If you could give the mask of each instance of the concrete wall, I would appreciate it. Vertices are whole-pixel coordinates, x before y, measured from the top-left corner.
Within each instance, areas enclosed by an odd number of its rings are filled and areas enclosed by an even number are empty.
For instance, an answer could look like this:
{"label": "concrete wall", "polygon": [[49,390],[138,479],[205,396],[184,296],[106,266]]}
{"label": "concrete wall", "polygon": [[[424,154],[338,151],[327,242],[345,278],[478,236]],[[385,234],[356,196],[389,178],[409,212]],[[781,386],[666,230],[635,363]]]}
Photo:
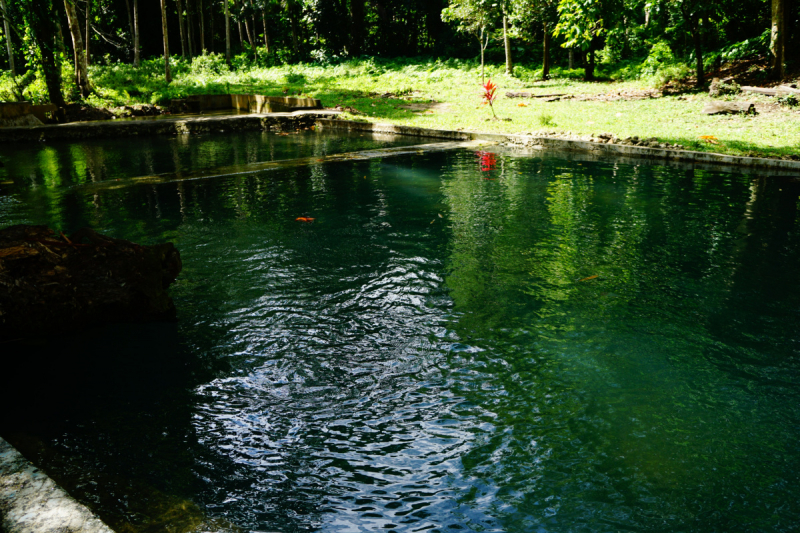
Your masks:
{"label": "concrete wall", "polygon": [[192,95],[185,99],[190,108],[196,111],[205,111],[231,109],[243,110],[255,113],[264,113],[287,112],[309,109],[322,109],[321,101],[317,99],[289,97],[277,97],[249,94],[233,94],[229,95]]}

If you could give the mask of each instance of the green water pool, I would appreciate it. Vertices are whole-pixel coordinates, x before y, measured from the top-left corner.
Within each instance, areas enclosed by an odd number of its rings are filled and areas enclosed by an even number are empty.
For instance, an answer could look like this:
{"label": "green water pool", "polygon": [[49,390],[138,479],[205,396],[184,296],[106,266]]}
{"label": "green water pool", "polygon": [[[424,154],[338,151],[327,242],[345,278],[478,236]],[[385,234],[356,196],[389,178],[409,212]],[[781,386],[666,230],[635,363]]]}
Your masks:
{"label": "green water pool", "polygon": [[494,150],[460,150],[304,166],[202,180],[88,189],[82,185],[149,174],[306,157],[421,141],[407,138],[335,137],[307,131],[301,135],[243,134],[0,148],[0,224],[35,223],[70,231],[82,226],[142,243],[175,242],[185,268],[171,291],[178,309],[178,323],[113,326],[47,340],[5,344],[3,408],[0,432],[118,531],[443,532],[669,532],[796,531],[800,512],[800,179],[742,175],[665,166],[583,161]]}

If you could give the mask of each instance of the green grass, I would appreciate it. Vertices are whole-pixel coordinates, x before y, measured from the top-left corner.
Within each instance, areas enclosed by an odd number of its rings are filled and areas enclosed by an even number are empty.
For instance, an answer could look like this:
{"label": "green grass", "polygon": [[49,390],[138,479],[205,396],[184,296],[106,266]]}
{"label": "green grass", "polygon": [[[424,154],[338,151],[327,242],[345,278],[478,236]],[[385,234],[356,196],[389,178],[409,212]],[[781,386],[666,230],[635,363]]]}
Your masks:
{"label": "green grass", "polygon": [[[173,69],[174,81],[168,86],[163,80],[163,60],[148,60],[139,69],[123,64],[91,67],[90,74],[97,93],[89,99],[92,104],[111,106],[135,102],[164,103],[169,99],[192,94],[249,92],[275,96],[298,94],[320,98],[326,107],[351,107],[361,113],[356,116],[345,113],[342,118],[386,122],[417,127],[509,133],[534,133],[551,132],[582,136],[608,132],[622,138],[636,136],[684,146],[689,149],[739,155],[782,157],[800,155],[800,107],[772,106],[775,110],[754,116],[707,116],[700,111],[710,98],[702,93],[640,100],[580,101],[575,98],[546,103],[541,99],[508,99],[505,91],[526,91],[542,94],[598,95],[651,88],[657,79],[587,83],[578,79],[582,71],[555,70],[556,78],[545,82],[538,81],[539,71],[518,66],[514,77],[505,76],[502,64],[487,65],[486,73],[499,87],[495,110],[501,121],[490,120],[491,110],[481,105],[480,68],[474,61],[452,60],[354,60],[335,65],[288,65],[277,67],[244,67],[229,71],[220,56],[197,57],[191,64],[179,59]],[[762,104],[775,104],[775,98],[747,95],[736,97]],[[404,109],[410,104],[429,105],[433,103],[442,104],[431,111]],[[714,135],[717,145],[699,138]]]}

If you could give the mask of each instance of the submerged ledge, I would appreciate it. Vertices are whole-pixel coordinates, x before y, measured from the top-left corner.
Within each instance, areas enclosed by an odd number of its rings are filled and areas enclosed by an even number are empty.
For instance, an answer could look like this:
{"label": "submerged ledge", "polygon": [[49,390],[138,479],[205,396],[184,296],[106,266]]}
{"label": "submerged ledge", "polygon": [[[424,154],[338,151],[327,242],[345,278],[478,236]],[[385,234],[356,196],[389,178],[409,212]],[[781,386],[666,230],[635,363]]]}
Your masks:
{"label": "submerged ledge", "polygon": [[0,437],[0,520],[0,529],[8,533],[115,533],[87,508],[77,502],[44,473],[28,461],[13,447]]}
{"label": "submerged ledge", "polygon": [[86,191],[113,190],[143,184],[151,185],[175,182],[198,180],[249,174],[278,169],[292,168],[323,164],[365,160],[413,154],[452,150],[461,148],[474,149],[488,145],[496,145],[496,142],[472,140],[468,141],[445,142],[383,148],[292,159],[277,160],[219,167],[204,170],[181,172],[173,172],[103,181],[85,183],[73,186],[74,188]]}
{"label": "submerged ledge", "polygon": [[329,119],[319,119],[316,125],[321,129],[370,132],[446,139],[454,141],[464,141],[473,140],[494,142],[531,150],[542,150],[590,155],[590,160],[606,160],[610,158],[631,158],[659,163],[664,161],[687,164],[692,167],[726,171],[734,170],[741,173],[762,172],[766,170],[772,173],[785,173],[793,175],[800,173],[800,161],[728,155],[708,152],[602,143],[546,136],[492,133],[469,131],[442,130],[387,124]]}

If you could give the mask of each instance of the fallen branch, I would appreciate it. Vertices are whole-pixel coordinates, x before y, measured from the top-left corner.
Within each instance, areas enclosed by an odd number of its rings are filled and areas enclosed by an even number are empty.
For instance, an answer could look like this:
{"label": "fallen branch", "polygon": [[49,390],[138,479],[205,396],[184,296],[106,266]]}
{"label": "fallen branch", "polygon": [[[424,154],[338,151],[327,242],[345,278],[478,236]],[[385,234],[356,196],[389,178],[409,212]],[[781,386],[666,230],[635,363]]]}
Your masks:
{"label": "fallen branch", "polygon": [[790,94],[795,94],[800,95],[800,89],[793,88],[789,86],[783,85],[776,88],[769,88],[746,86],[740,87],[743,91],[771,96],[784,96]]}
{"label": "fallen branch", "polygon": [[559,97],[566,96],[566,93],[550,94],[544,94],[540,95],[527,92],[507,92],[506,95],[507,98],[544,98]]}
{"label": "fallen branch", "polygon": [[742,113],[747,114],[757,114],[754,103],[750,102],[727,102],[711,101],[706,104],[702,111],[704,113],[709,115]]}

